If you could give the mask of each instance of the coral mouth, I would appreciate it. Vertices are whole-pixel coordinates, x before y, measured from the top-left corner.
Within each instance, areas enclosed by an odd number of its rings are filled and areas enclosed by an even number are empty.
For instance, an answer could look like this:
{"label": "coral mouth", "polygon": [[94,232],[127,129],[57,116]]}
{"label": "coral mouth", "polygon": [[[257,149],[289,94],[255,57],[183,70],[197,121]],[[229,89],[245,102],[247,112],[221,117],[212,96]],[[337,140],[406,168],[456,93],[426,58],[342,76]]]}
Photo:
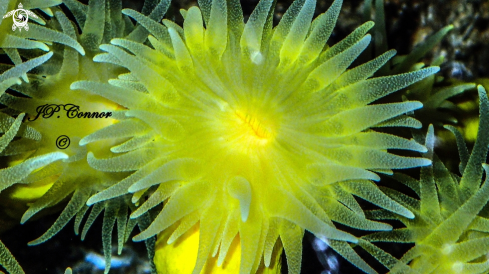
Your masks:
{"label": "coral mouth", "polygon": [[271,119],[266,115],[260,111],[246,110],[248,111],[236,110],[233,114],[233,127],[230,140],[233,140],[233,147],[238,148],[243,152],[249,152],[266,148],[275,140],[278,130],[277,124],[279,118],[275,117]]}
{"label": "coral mouth", "polygon": [[259,119],[254,116],[238,111],[236,111],[236,114],[241,120],[251,130],[250,133],[254,134],[255,137],[259,139],[269,139],[272,137],[272,133],[270,128],[263,124]]}

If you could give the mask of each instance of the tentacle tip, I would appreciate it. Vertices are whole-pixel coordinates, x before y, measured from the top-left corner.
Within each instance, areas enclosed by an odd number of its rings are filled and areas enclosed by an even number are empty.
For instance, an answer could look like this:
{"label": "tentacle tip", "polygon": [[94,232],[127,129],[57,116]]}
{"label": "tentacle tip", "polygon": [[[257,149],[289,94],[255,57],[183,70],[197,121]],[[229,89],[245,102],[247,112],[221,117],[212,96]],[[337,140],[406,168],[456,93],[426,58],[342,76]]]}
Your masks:
{"label": "tentacle tip", "polygon": [[103,54],[98,54],[94,56],[92,60],[95,62],[104,62],[103,57],[102,58]]}
{"label": "tentacle tip", "polygon": [[83,56],[85,56],[86,52],[85,54],[85,51],[81,45],[78,47],[76,47],[76,50]]}
{"label": "tentacle tip", "polygon": [[432,165],[432,160],[426,158],[422,158],[420,162],[419,166],[423,167],[424,166],[428,166]]}
{"label": "tentacle tip", "polygon": [[105,44],[101,44],[103,45],[99,45],[99,49],[104,51],[108,51],[109,45]]}
{"label": "tentacle tip", "polygon": [[444,124],[443,127],[444,129],[452,131],[450,130],[454,127],[452,125],[448,124]]}
{"label": "tentacle tip", "polygon": [[414,103],[413,108],[413,110],[417,110],[423,108],[423,106],[424,106],[422,102],[416,101],[412,101],[410,102]]}
{"label": "tentacle tip", "polygon": [[132,238],[132,239],[134,242],[138,242],[146,240],[146,239],[150,237],[145,237],[143,233],[141,233],[137,235]]}
{"label": "tentacle tip", "polygon": [[82,138],[79,142],[79,146],[84,146],[90,142],[86,140],[86,136],[85,138]]}
{"label": "tentacle tip", "polygon": [[479,85],[477,85],[478,92],[481,93],[485,93],[486,91],[484,87],[485,86]]}
{"label": "tentacle tip", "polygon": [[131,186],[128,188],[128,192],[133,194],[140,190],[141,190],[141,189],[134,186]]}
{"label": "tentacle tip", "polygon": [[415,216],[411,211],[407,210],[404,214],[402,214],[403,216],[409,219],[414,219],[415,217]]}
{"label": "tentacle tip", "polygon": [[131,9],[125,8],[126,9],[122,9],[122,13],[125,15],[129,15],[127,14],[130,13]]}
{"label": "tentacle tip", "polygon": [[87,157],[87,159],[86,157],[88,163],[91,167],[95,168],[94,165],[94,164],[97,160],[94,155],[93,152],[88,152]]}
{"label": "tentacle tip", "polygon": [[57,158],[56,159],[62,160],[70,158],[68,157],[70,156],[62,152],[56,152],[51,155]]}
{"label": "tentacle tip", "polygon": [[22,225],[26,222],[27,222],[30,217],[31,216],[28,217],[24,214],[21,219],[20,222],[21,226]]}
{"label": "tentacle tip", "polygon": [[71,91],[72,90],[76,90],[80,89],[81,85],[80,87],[80,82],[83,82],[81,81],[75,81],[77,82],[73,82],[70,86]]}
{"label": "tentacle tip", "polygon": [[381,179],[379,175],[378,177],[378,175],[374,173],[374,177],[373,175],[371,179],[372,180],[376,182],[379,182]]}
{"label": "tentacle tip", "polygon": [[91,206],[96,203],[98,202],[97,198],[96,196],[98,195],[95,195],[91,197],[87,200],[86,204],[87,206]]}
{"label": "tentacle tip", "polygon": [[40,43],[40,44],[38,48],[46,52],[50,51],[49,50],[49,47],[45,44],[44,43]]}
{"label": "tentacle tip", "polygon": [[34,246],[39,244],[43,242],[39,241],[39,237],[38,239],[33,240],[27,243],[28,246]]}
{"label": "tentacle tip", "polygon": [[482,166],[486,173],[486,180],[489,180],[489,165],[485,163],[482,163]]}
{"label": "tentacle tip", "polygon": [[242,212],[241,214],[241,218],[242,222],[246,222],[248,217],[248,213],[250,212]]}
{"label": "tentacle tip", "polygon": [[110,44],[115,45],[120,45],[120,42],[123,40],[119,38],[114,38],[110,40]]}
{"label": "tentacle tip", "polygon": [[132,213],[132,215],[131,213],[129,217],[132,219],[136,219],[142,215],[140,214],[136,211]]}

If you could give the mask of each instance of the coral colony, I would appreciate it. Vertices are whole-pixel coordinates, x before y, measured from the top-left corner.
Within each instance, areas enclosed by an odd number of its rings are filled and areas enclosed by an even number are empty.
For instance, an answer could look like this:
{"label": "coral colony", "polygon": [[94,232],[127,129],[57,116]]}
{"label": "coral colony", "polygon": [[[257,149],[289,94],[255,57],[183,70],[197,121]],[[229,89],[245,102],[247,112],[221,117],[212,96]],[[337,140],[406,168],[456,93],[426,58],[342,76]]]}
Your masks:
{"label": "coral colony", "polygon": [[[87,6],[75,0],[31,1],[21,7],[38,16],[30,16],[28,31],[13,31],[11,18],[0,21],[0,46],[12,64],[3,64],[0,79],[0,160],[0,192],[6,193],[0,207],[18,203],[29,206],[19,219],[22,224],[44,209],[61,203],[65,205],[54,225],[28,245],[41,244],[56,235],[70,220],[75,219],[75,231],[83,239],[96,218],[104,211],[102,237],[105,273],[111,268],[112,230],[117,229],[118,254],[137,225],[140,229],[133,238],[154,247],[154,235],[165,239],[162,250],[193,231],[198,234],[193,262],[173,258],[174,264],[192,264],[190,272],[197,274],[211,265],[232,268],[231,264],[223,264],[237,247],[240,251],[235,271],[242,274],[281,270],[273,260],[284,248],[289,273],[301,273],[302,238],[306,229],[365,273],[377,273],[353,247],[361,246],[392,273],[488,273],[489,221],[481,211],[489,199],[489,186],[483,180],[489,137],[489,104],[485,89],[479,85],[480,119],[477,141],[470,154],[458,128],[446,126],[455,135],[460,153],[459,171],[449,170],[434,151],[435,131],[443,130],[441,106],[449,97],[476,87],[470,83],[433,91],[440,61],[429,67],[416,62],[452,29],[451,25],[441,30],[406,57],[391,63],[396,52],[377,43],[375,57],[357,66],[351,64],[370,46],[373,32],[383,36],[383,0],[375,0],[376,24],[368,20],[336,45],[326,44],[341,10],[342,0],[335,0],[327,11],[314,18],[316,0],[295,0],[276,26],[272,22],[276,1],[261,0],[245,22],[239,0],[199,0],[199,5],[182,11],[183,26],[164,18],[171,0],[145,1],[142,12],[123,8],[118,0],[90,0]],[[11,274],[24,273],[7,248],[0,241],[0,264]],[[399,259],[377,246],[377,242],[410,243],[414,246]],[[408,195],[394,187],[378,187],[381,176],[391,177],[412,190]],[[395,92],[420,101],[405,100],[380,103],[375,101]],[[0,0],[0,14],[20,9],[18,1]],[[177,267],[169,267],[154,259],[158,273],[180,273]],[[421,167],[417,178],[396,170]],[[404,226],[394,229],[389,220],[399,220]],[[373,5],[372,0],[365,1],[366,11]],[[150,248],[150,258],[156,255],[154,248]],[[29,198],[21,196],[29,188]],[[352,235],[360,229],[364,236]],[[73,21],[62,11],[69,11]]]}

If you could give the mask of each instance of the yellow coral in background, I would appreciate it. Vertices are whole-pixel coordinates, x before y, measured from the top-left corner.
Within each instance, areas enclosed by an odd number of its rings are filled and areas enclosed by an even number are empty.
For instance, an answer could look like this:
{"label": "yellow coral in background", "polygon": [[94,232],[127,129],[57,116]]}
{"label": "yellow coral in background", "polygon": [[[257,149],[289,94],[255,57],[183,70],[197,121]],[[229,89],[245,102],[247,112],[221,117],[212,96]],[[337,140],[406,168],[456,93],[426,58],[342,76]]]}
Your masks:
{"label": "yellow coral in background", "polygon": [[[166,233],[161,233],[156,244],[156,251],[154,260],[158,273],[179,273],[181,274],[192,273],[193,268],[196,261],[199,243],[199,226],[197,225],[190,229],[176,241],[171,244],[167,244],[167,240],[171,236],[172,232],[167,230]],[[241,243],[238,235],[232,242],[227,256],[223,263],[219,267],[216,257],[210,258],[201,273],[224,274],[228,274],[239,273],[241,253]],[[271,263],[269,267],[265,267],[262,263],[257,271],[258,274],[277,274],[281,273],[281,261],[280,259],[283,248],[279,243],[275,248],[271,259]]]}

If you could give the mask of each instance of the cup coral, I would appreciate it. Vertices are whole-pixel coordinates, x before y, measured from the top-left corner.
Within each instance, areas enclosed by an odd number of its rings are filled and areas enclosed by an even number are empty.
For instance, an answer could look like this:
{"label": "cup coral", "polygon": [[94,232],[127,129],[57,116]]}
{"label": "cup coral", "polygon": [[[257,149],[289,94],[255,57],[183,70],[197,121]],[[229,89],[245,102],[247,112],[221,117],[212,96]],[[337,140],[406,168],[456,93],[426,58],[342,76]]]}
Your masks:
{"label": "cup coral", "polygon": [[[387,232],[379,232],[365,236],[364,239],[372,242],[383,241],[410,243],[416,243],[414,247],[404,254],[400,260],[387,260],[384,252],[364,242],[366,249],[379,258],[391,271],[388,273],[464,273],[468,274],[485,273],[489,270],[489,262],[485,256],[489,251],[489,244],[488,229],[489,219],[478,214],[489,200],[489,179],[487,175],[489,167],[485,162],[487,156],[489,141],[488,129],[489,125],[489,103],[485,89],[479,85],[480,107],[480,121],[477,140],[470,156],[460,133],[452,126],[447,127],[456,134],[460,155],[460,167],[461,177],[449,171],[433,151],[434,145],[434,135],[433,126],[430,126],[426,139],[426,145],[429,149],[425,156],[433,160],[433,165],[421,168],[421,177],[419,181],[404,175],[396,175],[397,179],[414,190],[420,199],[415,199],[397,191],[385,189],[389,196],[410,209],[415,214],[415,218],[411,220],[398,216],[382,210],[370,211],[367,215],[374,219],[398,219],[407,226]],[[486,172],[486,180],[482,184],[483,168]],[[410,269],[404,267],[409,263]]]}
{"label": "cup coral", "polygon": [[[369,62],[348,70],[351,64],[369,44],[371,37],[367,33],[374,23],[367,22],[342,41],[330,48],[327,43],[343,1],[336,0],[328,11],[311,22],[316,4],[315,0],[296,0],[276,27],[272,27],[273,1],[261,0],[245,24],[239,1],[209,0],[199,2],[200,6],[181,12],[185,19],[183,28],[168,20],[163,20],[164,25],[158,24],[149,17],[132,10],[122,11],[147,29],[151,46],[125,39],[113,39],[110,44],[99,46],[105,53],[95,56],[94,61],[116,64],[131,71],[105,84],[92,81],[77,81],[70,86],[75,90],[86,90],[104,97],[126,108],[115,117],[121,121],[80,139],[80,146],[118,137],[130,138],[110,150],[120,156],[99,159],[89,152],[87,161],[91,167],[104,172],[120,172],[135,171],[132,175],[92,196],[87,203],[92,204],[134,192],[133,201],[143,203],[130,217],[135,218],[166,200],[165,206],[148,228],[133,239],[140,241],[157,234],[174,224],[178,224],[168,241],[172,242],[200,221],[200,243],[194,273],[199,273],[209,256],[219,254],[218,262],[222,263],[234,238],[239,234],[242,250],[240,273],[255,273],[263,257],[265,265],[269,264],[273,247],[279,236],[284,246],[291,274],[300,272],[302,234],[306,229],[325,240],[343,256],[365,271],[374,272],[353,250],[347,242],[358,242],[355,237],[334,227],[333,221],[364,230],[390,230],[392,226],[367,220],[354,195],[407,218],[414,218],[411,212],[382,193],[371,180],[380,180],[375,172],[388,173],[392,170],[430,165],[429,159],[398,156],[386,150],[395,149],[425,152],[427,148],[413,141],[371,129],[377,127],[421,127],[418,121],[403,114],[422,107],[421,103],[413,101],[384,104],[370,104],[378,99],[436,73],[440,68],[430,67],[412,72],[387,77],[369,78],[394,55],[396,51],[389,51]],[[144,195],[150,195],[146,201],[140,201]]]}
{"label": "cup coral", "polygon": [[[98,46],[115,37],[131,37],[136,40],[145,30],[138,28],[121,13],[122,3],[118,1],[113,2],[93,0],[87,6],[75,1],[65,1],[79,24],[75,26],[59,8],[53,7],[55,17],[48,22],[51,32],[59,34],[73,42],[73,48],[62,43],[52,45],[54,51],[18,65],[1,75],[0,80],[16,76],[20,72],[26,73],[36,65],[37,73],[29,75],[30,82],[16,85],[10,84],[9,87],[17,93],[4,93],[0,98],[0,103],[5,104],[12,113],[21,113],[14,124],[18,129],[26,112],[28,117],[21,126],[30,129],[29,136],[20,135],[12,142],[17,132],[7,133],[1,137],[1,144],[5,143],[5,151],[0,151],[2,156],[17,157],[21,159],[13,163],[7,168],[0,170],[0,191],[14,185],[40,185],[47,184],[51,186],[46,193],[29,204],[29,208],[22,217],[22,224],[42,210],[62,202],[66,197],[70,197],[70,201],[51,228],[40,237],[29,244],[33,245],[41,243],[52,237],[76,216],[75,233],[78,234],[82,220],[89,208],[85,203],[91,195],[124,177],[120,174],[106,173],[91,169],[86,160],[87,150],[107,156],[111,153],[106,147],[113,144],[78,145],[78,141],[86,135],[113,123],[113,119],[94,119],[69,117],[67,105],[77,106],[79,111],[108,111],[117,109],[118,105],[99,96],[89,95],[71,90],[70,86],[74,81],[86,79],[103,82],[122,73],[123,68],[105,63],[96,63],[92,61],[93,55],[99,52]],[[112,231],[117,220],[119,254],[122,250],[122,245],[139,220],[128,221],[128,206],[132,207],[125,196],[117,199],[100,203],[94,206],[81,232],[83,239],[95,219],[105,210],[104,218],[103,241],[107,273],[110,267],[111,243]],[[76,143],[61,152],[57,145],[57,138],[61,135],[67,135]],[[97,27],[100,22],[86,18],[103,18],[104,28]],[[14,118],[5,115],[6,127]],[[73,124],[67,127],[63,124]],[[75,27],[79,27],[81,34]]]}

